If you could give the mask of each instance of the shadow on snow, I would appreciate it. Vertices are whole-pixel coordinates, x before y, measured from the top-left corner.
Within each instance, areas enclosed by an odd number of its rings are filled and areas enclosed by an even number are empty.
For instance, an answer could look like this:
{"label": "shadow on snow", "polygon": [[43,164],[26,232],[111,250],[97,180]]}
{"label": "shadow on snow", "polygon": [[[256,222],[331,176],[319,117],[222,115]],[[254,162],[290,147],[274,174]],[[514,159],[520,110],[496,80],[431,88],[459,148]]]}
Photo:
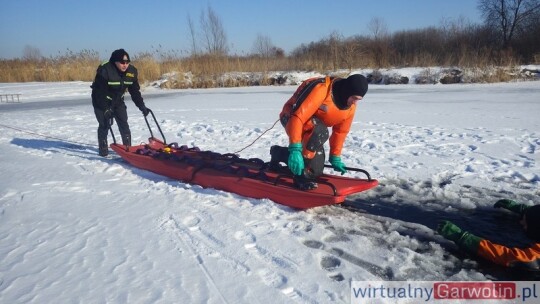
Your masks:
{"label": "shadow on snow", "polygon": [[[447,211],[448,201],[441,199],[425,199],[422,193],[416,193],[406,182],[389,180],[382,183],[379,187],[374,189],[369,199],[352,199],[344,202],[343,207],[355,213],[359,213],[365,216],[382,218],[423,225],[435,231],[439,223],[444,220],[449,220],[463,229],[483,238],[511,247],[529,247],[533,241],[527,238],[520,224],[518,215],[512,213],[506,210],[497,209],[490,207],[480,207],[469,209],[454,207]],[[476,270],[495,280],[537,280],[540,274],[517,269],[506,268],[467,254],[458,249],[451,241],[442,243],[432,235],[423,234],[411,229],[403,229],[400,234],[408,235],[422,242],[437,242],[459,259],[470,258],[479,262]],[[520,201],[519,197],[511,197],[512,193],[498,192],[493,190],[463,186],[459,194],[473,201],[494,203],[500,198],[511,198]],[[438,185],[442,188],[446,185]]]}

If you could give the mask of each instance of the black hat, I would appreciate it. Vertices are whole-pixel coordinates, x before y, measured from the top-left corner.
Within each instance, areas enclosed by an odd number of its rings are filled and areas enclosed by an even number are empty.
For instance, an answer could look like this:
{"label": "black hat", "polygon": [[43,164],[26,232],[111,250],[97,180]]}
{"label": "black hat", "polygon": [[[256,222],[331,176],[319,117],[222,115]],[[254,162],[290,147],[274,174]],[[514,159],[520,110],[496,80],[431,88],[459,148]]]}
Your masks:
{"label": "black hat", "polygon": [[127,56],[127,60],[130,61],[130,58],[128,53],[123,49],[117,49],[112,53],[110,58],[109,61],[112,62],[116,62],[124,60],[124,56]]}
{"label": "black hat", "polygon": [[368,84],[367,80],[363,75],[359,74],[354,74],[345,79],[340,79],[333,84],[332,94],[333,94],[336,105],[341,109],[347,108],[347,101],[350,96],[357,95],[364,97],[368,90]]}
{"label": "black hat", "polygon": [[347,98],[354,95],[358,95],[364,97],[368,90],[368,83],[366,78],[362,75],[358,74],[355,74],[350,76],[345,80],[346,82],[345,92],[347,93]]}
{"label": "black hat", "polygon": [[536,205],[526,209],[524,215],[526,220],[527,228],[526,234],[532,239],[536,241],[540,241],[540,205]]}

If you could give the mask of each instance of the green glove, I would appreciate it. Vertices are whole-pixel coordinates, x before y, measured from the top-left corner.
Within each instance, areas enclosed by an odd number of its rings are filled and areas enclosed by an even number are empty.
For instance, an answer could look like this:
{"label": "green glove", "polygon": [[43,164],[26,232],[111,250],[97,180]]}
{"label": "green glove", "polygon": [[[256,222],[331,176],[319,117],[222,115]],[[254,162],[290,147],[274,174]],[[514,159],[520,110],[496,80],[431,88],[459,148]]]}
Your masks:
{"label": "green glove", "polygon": [[347,171],[344,164],[343,163],[340,156],[331,155],[329,159],[329,161],[331,164],[334,170],[341,172],[341,175],[344,175]]}
{"label": "green glove", "polygon": [[528,206],[521,204],[509,199],[502,199],[497,201],[494,205],[495,208],[503,208],[519,214],[522,215],[528,207]]}
{"label": "green glove", "polygon": [[437,230],[437,232],[444,237],[449,240],[453,241],[457,243],[461,237],[463,233],[463,231],[456,225],[449,221],[443,221],[438,225]]}
{"label": "green glove", "polygon": [[460,247],[471,253],[476,254],[477,250],[482,239],[466,231],[463,231],[461,228],[449,221],[444,221],[439,224],[437,228],[437,232],[447,239],[452,241],[456,243]]}
{"label": "green glove", "polygon": [[288,146],[289,153],[288,162],[288,166],[291,171],[294,175],[302,175],[304,168],[304,161],[301,151],[302,153],[302,144],[300,143],[293,143]]}

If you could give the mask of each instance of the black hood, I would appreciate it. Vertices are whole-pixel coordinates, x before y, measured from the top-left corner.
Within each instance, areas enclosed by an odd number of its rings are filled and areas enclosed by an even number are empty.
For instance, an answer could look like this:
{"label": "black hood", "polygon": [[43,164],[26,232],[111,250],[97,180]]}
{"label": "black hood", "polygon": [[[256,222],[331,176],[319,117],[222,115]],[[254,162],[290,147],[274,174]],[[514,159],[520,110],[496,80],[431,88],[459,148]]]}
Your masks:
{"label": "black hood", "polygon": [[368,83],[366,78],[362,75],[358,74],[354,74],[345,79],[340,79],[335,81],[333,85],[332,92],[334,99],[334,101],[338,107],[338,108],[343,109],[347,108],[347,101],[350,96],[357,95],[364,97],[368,90]]}

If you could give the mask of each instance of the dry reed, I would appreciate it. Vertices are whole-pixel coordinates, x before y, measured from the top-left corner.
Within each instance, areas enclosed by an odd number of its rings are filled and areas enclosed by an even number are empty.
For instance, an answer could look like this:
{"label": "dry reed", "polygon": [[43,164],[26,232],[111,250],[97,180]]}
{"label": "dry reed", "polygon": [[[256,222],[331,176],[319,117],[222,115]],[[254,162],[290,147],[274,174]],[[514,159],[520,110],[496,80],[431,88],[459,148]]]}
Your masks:
{"label": "dry reed", "polygon": [[[350,57],[338,66],[325,60],[320,56],[311,55],[268,58],[257,56],[218,56],[202,55],[183,57],[172,55],[155,56],[147,52],[132,56],[133,65],[139,70],[139,79],[142,85],[158,80],[164,75],[171,73],[177,75],[177,81],[169,85],[170,88],[202,88],[260,85],[272,84],[266,75],[269,71],[314,71],[325,73],[337,69],[351,69],[357,67],[374,68],[374,60],[363,53]],[[71,52],[54,58],[0,60],[0,82],[45,82],[68,81],[92,81],[95,76],[95,71],[101,62],[96,52],[86,50],[78,53]],[[470,50],[463,50],[454,58],[450,57],[444,60],[449,65],[455,66],[455,61],[464,69],[484,70],[484,73],[478,72],[478,79],[471,82],[496,82],[509,80],[508,67],[493,71],[493,62],[487,57],[486,52],[474,52]],[[439,59],[429,53],[418,53],[413,57],[406,60],[395,56],[392,61],[406,61],[400,66],[415,66],[422,67],[435,66],[440,63]],[[517,64],[512,53],[500,53],[496,66],[511,67]],[[255,73],[260,76],[256,82],[251,79],[244,73]],[[186,80],[184,75],[189,75],[190,83]],[[222,77],[227,73],[230,77]]]}

